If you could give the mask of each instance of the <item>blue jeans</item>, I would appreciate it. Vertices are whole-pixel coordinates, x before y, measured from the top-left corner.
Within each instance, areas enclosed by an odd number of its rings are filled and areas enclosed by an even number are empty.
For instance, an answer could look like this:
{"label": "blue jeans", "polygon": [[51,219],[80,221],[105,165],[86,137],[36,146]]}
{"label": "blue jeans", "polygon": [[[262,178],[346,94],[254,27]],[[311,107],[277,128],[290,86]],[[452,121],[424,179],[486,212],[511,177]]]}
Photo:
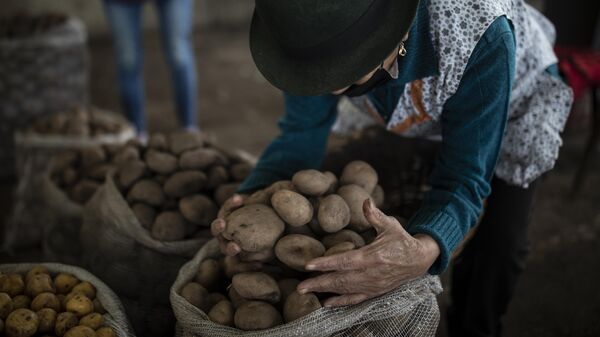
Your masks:
{"label": "blue jeans", "polygon": [[[194,55],[191,41],[192,35],[192,24],[193,0],[153,0],[159,14],[162,43],[171,72],[179,123],[184,128],[196,128],[196,100],[197,82]],[[127,3],[110,0],[104,0],[105,8],[108,21],[114,35],[117,63],[120,95],[125,112],[139,132],[145,132],[144,95],[142,76],[142,50],[141,19],[142,5],[135,3]]]}

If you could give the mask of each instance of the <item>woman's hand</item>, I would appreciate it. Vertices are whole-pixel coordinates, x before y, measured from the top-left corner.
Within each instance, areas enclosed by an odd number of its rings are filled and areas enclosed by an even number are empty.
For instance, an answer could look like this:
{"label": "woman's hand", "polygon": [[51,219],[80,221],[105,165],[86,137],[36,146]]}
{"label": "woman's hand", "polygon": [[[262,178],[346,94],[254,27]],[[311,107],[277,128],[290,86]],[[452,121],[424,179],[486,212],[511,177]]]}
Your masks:
{"label": "woman's hand", "polygon": [[243,206],[247,195],[241,194],[235,194],[224,203],[219,211],[216,219],[211,224],[211,229],[212,235],[218,238],[220,247],[222,253],[229,256],[235,256],[242,250],[235,242],[226,240],[222,235],[222,233],[226,227],[226,217],[235,210]]}
{"label": "woman's hand", "polygon": [[303,281],[297,288],[300,293],[315,292],[333,292],[341,295],[329,299],[324,303],[325,307],[352,305],[379,296],[395,289],[404,283],[425,274],[429,268],[435,261],[440,253],[438,245],[430,236],[423,234],[418,234],[414,237],[407,233],[401,225],[394,217],[386,216],[368,200],[363,204],[363,210],[367,219],[377,231],[378,235],[373,242],[359,249],[331,256],[318,258],[311,261],[306,265],[306,270],[328,272],[322,275]]}

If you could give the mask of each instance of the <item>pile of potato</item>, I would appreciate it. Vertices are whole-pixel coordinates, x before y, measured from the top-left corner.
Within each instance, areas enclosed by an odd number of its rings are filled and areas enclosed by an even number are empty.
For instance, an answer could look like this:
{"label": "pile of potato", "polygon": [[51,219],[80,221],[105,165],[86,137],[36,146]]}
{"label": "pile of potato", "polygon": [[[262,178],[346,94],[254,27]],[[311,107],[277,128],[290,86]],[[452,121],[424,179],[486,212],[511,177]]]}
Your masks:
{"label": "pile of potato", "polygon": [[181,132],[167,136],[158,133],[151,136],[147,146],[135,146],[130,144],[120,151],[120,155],[131,157],[124,164],[120,165],[115,176],[115,181],[142,226],[150,231],[152,237],[161,241],[177,241],[192,237],[203,237],[210,236],[208,227],[217,214],[219,205],[236,191],[239,182],[245,179],[252,169],[251,165],[230,157],[213,147],[204,144],[203,139],[199,133]]}
{"label": "pile of potato", "polygon": [[363,202],[370,198],[378,207],[383,203],[384,195],[382,188],[378,185],[378,175],[370,165],[362,161],[353,161],[345,167],[339,180],[330,172],[307,170],[297,172],[290,181],[280,181],[249,196],[242,207],[232,212],[227,218],[227,227],[222,235],[226,239],[236,242],[243,250],[238,256],[204,260],[200,265],[195,279],[182,288],[181,295],[188,301],[208,314],[210,319],[219,324],[236,327],[243,330],[261,330],[296,320],[320,308],[324,296],[311,293],[302,295],[295,290],[300,281],[316,275],[305,270],[306,263],[314,258],[336,254],[359,248],[372,241],[376,235],[375,231],[364,217]]}
{"label": "pile of potato", "polygon": [[[85,204],[105,180],[107,173],[114,171],[120,166],[132,159],[139,157],[138,153],[120,145],[107,145],[99,146],[92,146],[78,150],[71,150],[63,152],[54,157],[51,172],[51,179],[58,187],[66,192],[70,199],[79,204]],[[136,140],[132,140],[126,144],[132,147],[139,146]]]}
{"label": "pile of potato", "polygon": [[67,18],[64,15],[56,14],[33,15],[21,13],[10,17],[6,17],[0,18],[0,38],[15,39],[34,36],[46,32],[51,29],[60,25],[64,24]]}
{"label": "pile of potato", "polygon": [[37,119],[32,126],[26,129],[25,133],[30,134],[53,135],[87,137],[96,137],[111,134],[116,134],[128,127],[127,123],[121,118],[95,108],[90,108],[78,107],[68,111],[54,114],[49,116]]}
{"label": "pile of potato", "polygon": [[93,284],[86,281],[81,281],[72,275],[65,273],[60,273],[53,275],[43,266],[37,266],[28,271],[26,275],[16,274],[0,274],[0,335],[11,337],[45,336],[72,337],[116,337],[114,330],[105,324],[103,314],[107,313],[96,296],[96,290]]}

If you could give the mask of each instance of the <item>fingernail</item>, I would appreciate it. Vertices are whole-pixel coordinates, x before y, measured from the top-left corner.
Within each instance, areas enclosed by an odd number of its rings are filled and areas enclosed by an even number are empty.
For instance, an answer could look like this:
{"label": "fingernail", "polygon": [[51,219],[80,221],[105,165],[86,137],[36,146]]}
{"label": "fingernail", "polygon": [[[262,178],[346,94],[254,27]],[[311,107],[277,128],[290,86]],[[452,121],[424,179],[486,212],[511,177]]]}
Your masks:
{"label": "fingernail", "polygon": [[331,308],[334,306],[330,305],[332,304],[326,303],[324,305],[325,308]]}
{"label": "fingernail", "polygon": [[298,292],[303,295],[304,294],[306,294],[308,292],[306,288],[302,288],[298,289]]}
{"label": "fingernail", "polygon": [[313,264],[309,264],[305,266],[305,269],[308,270],[314,270],[316,267],[317,266]]}

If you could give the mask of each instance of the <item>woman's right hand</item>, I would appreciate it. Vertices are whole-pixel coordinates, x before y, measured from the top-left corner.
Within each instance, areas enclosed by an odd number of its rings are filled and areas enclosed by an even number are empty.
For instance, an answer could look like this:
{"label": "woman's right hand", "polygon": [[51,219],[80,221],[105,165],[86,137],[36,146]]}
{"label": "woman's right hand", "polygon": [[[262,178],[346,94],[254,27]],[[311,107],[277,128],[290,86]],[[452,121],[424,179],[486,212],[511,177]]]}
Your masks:
{"label": "woman's right hand", "polygon": [[222,253],[228,256],[234,256],[240,253],[241,249],[239,245],[232,241],[226,240],[222,235],[226,227],[226,217],[235,210],[243,206],[245,200],[248,196],[244,194],[235,194],[224,203],[218,213],[217,217],[211,224],[211,229],[212,235],[218,238],[220,247]]}

